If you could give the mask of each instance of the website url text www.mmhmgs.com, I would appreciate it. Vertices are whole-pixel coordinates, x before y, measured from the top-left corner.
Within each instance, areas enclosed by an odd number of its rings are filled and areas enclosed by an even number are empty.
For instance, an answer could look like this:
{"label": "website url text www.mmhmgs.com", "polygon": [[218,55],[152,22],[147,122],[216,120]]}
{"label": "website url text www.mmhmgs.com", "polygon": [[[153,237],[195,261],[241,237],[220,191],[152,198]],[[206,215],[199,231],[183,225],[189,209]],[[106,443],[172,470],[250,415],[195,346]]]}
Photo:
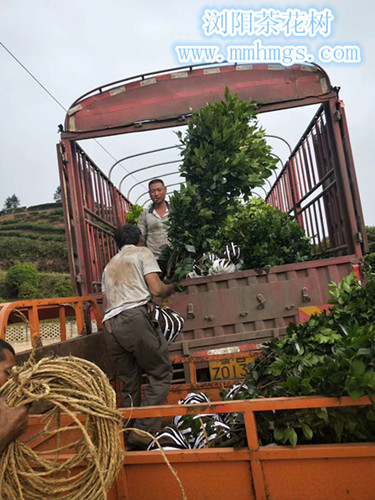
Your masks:
{"label": "website url text www.mmhmgs.com", "polygon": [[184,64],[195,63],[210,63],[215,62],[220,63],[224,61],[235,63],[280,63],[287,66],[297,63],[311,62],[332,63],[361,63],[361,51],[359,46],[355,45],[322,45],[317,51],[316,57],[311,53],[306,45],[265,45],[259,40],[255,40],[252,45],[230,45],[226,47],[225,56],[218,45],[179,45],[175,47],[176,54],[179,62]]}

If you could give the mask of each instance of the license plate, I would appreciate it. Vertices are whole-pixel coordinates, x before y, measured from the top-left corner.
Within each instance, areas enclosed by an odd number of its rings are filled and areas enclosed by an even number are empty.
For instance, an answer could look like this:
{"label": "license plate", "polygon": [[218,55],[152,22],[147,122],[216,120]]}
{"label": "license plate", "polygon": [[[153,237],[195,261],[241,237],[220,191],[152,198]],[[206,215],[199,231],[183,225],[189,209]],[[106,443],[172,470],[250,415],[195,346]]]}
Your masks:
{"label": "license plate", "polygon": [[210,375],[212,381],[218,380],[229,379],[242,379],[246,374],[246,370],[245,372],[246,365],[254,361],[255,357],[249,358],[251,357],[241,357],[221,360],[214,360],[209,362]]}

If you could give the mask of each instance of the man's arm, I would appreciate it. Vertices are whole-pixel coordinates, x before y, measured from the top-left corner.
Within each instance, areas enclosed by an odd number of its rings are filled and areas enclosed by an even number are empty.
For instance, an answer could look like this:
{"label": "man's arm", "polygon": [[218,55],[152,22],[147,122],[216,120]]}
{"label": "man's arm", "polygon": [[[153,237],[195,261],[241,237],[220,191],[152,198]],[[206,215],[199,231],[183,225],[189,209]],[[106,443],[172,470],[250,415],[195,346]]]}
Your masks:
{"label": "man's arm", "polygon": [[0,455],[8,444],[12,441],[16,439],[26,430],[28,422],[28,409],[26,406],[16,407],[10,407],[4,398],[0,398]]}
{"label": "man's arm", "polygon": [[161,281],[157,273],[150,273],[145,275],[145,279],[148,287],[152,295],[159,297],[165,297],[173,293],[174,289],[174,284],[166,284]]}

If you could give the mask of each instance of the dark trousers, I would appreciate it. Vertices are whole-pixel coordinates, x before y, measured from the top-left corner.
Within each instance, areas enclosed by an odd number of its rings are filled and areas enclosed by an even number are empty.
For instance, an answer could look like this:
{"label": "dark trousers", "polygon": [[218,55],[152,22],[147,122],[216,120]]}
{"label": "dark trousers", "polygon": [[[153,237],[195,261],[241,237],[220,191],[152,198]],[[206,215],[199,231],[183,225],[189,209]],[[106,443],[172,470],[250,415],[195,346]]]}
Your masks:
{"label": "dark trousers", "polygon": [[[112,332],[106,334],[109,349],[113,357],[117,374],[122,383],[121,397],[122,407],[159,405],[164,404],[167,398],[172,378],[172,367],[170,363],[167,343],[159,328],[155,328],[148,315],[146,306],[141,306],[124,311],[110,320]],[[159,430],[161,425],[161,418],[135,419],[133,426],[140,429],[152,432]],[[149,382],[142,401],[141,391],[142,370],[146,373]]]}

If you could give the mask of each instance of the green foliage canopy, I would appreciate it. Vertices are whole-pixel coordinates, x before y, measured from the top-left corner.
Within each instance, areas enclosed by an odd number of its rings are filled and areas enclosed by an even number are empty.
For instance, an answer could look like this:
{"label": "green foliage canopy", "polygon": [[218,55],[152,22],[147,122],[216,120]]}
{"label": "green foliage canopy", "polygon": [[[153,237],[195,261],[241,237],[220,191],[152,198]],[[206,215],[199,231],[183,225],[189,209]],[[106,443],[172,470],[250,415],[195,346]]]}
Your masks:
{"label": "green foliage canopy", "polygon": [[312,246],[309,239],[305,234],[304,230],[295,219],[268,204],[263,199],[255,198],[244,205],[239,204],[236,210],[228,216],[222,228],[221,235],[221,247],[225,242],[232,241],[240,246],[245,269],[279,265],[309,260],[313,257]]}
{"label": "green foliage canopy", "polygon": [[[371,277],[365,286],[361,286],[352,272],[339,284],[331,283],[330,290],[333,305],[330,314],[313,315],[307,323],[289,325],[285,337],[280,341],[274,340],[265,344],[262,349],[263,356],[249,366],[246,379],[247,389],[240,394],[244,398],[275,397],[285,397],[311,395],[320,395],[340,397],[348,395],[356,400],[367,394],[371,396],[375,393],[375,280]],[[320,443],[335,442],[374,441],[375,437],[375,407],[341,408],[270,412],[260,412],[257,423],[263,445],[275,441],[295,445],[299,442],[311,441]]]}
{"label": "green foliage canopy", "polygon": [[18,197],[14,194],[11,196],[7,197],[4,203],[4,210],[9,211],[11,211],[15,209],[20,206],[20,201]]}
{"label": "green foliage canopy", "polygon": [[[37,268],[32,263],[28,262],[18,263],[11,267],[8,271],[5,280],[5,288],[10,297],[18,298],[22,286],[23,293],[28,294],[32,293],[32,288],[35,292],[39,283],[39,276]],[[25,285],[27,282],[28,286]]]}
{"label": "green foliage canopy", "polygon": [[132,206],[126,214],[126,223],[131,224],[137,224],[140,216],[143,211],[144,210],[142,206],[135,204],[136,205],[132,205]]}
{"label": "green foliage canopy", "polygon": [[276,167],[277,160],[273,157],[265,139],[265,131],[258,125],[256,103],[239,100],[237,95],[231,96],[227,87],[225,93],[225,100],[208,104],[192,117],[185,137],[178,133],[181,145],[181,154],[183,161],[180,172],[186,179],[186,187],[182,187],[179,193],[175,192],[171,200],[172,210],[169,223],[169,238],[175,258],[181,262],[187,259],[201,256],[211,245],[210,240],[216,240],[222,229],[223,222],[237,204],[237,200],[241,195],[246,201],[251,195],[252,189],[262,185]]}

